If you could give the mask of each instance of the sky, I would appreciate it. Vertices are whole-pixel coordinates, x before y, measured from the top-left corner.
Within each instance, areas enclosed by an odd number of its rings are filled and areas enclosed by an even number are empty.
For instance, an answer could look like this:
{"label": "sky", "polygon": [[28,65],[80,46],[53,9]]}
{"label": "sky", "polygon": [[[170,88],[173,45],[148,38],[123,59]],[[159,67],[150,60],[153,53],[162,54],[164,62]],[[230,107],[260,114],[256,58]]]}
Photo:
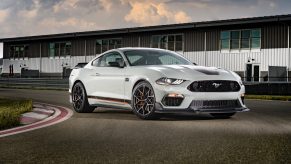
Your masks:
{"label": "sky", "polygon": [[287,14],[291,14],[291,0],[0,0],[0,38],[60,33],[110,29],[167,24],[190,22],[205,21],[226,19],[274,15]]}

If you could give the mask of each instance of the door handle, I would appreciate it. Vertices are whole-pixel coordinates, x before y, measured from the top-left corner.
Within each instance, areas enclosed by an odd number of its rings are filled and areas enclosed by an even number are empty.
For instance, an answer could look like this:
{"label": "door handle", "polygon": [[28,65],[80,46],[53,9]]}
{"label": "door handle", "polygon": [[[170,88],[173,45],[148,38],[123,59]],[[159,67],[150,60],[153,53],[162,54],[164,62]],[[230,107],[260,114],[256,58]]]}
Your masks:
{"label": "door handle", "polygon": [[98,73],[94,73],[90,74],[90,76],[100,76],[100,74]]}

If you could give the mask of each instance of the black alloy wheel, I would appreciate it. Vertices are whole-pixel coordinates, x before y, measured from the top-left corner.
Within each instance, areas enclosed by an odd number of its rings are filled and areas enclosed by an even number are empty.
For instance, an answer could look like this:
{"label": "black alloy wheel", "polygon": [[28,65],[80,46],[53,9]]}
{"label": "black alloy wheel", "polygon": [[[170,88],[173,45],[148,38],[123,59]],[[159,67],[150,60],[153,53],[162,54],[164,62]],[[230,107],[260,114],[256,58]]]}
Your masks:
{"label": "black alloy wheel", "polygon": [[133,111],[139,118],[149,120],[153,119],[157,119],[159,118],[157,114],[155,112],[155,96],[154,91],[151,85],[147,82],[143,81],[143,82],[138,83],[133,90],[132,101],[132,105]]}
{"label": "black alloy wheel", "polygon": [[89,105],[85,89],[82,83],[81,82],[77,82],[73,87],[72,92],[72,99],[74,110],[79,113],[90,113],[94,111],[95,107]]}

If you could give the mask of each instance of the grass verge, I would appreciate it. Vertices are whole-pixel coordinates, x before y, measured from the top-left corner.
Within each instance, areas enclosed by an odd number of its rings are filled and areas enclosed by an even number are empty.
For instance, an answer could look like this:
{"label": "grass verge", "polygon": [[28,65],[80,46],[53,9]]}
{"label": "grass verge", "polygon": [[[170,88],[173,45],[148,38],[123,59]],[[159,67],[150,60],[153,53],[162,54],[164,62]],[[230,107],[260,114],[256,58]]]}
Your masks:
{"label": "grass verge", "polygon": [[270,100],[276,100],[287,101],[291,101],[291,96],[285,96],[269,95],[245,95],[245,98],[248,99],[255,99]]}
{"label": "grass verge", "polygon": [[19,119],[21,114],[25,113],[26,112],[32,111],[32,100],[28,100],[10,99],[0,98],[0,130],[10,128],[16,126],[17,126],[20,124],[20,120]]}

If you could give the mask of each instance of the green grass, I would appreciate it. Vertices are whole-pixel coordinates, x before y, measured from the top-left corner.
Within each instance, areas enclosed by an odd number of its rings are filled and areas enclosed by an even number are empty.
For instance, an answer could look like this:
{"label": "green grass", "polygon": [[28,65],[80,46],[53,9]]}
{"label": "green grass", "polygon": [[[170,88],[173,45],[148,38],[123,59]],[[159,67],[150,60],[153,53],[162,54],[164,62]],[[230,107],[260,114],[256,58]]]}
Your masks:
{"label": "green grass", "polygon": [[12,99],[8,99],[0,98],[0,129],[4,129],[14,127],[14,126],[18,126],[20,124],[20,120],[19,119],[21,114],[28,112],[32,110],[32,100],[26,100]]}
{"label": "green grass", "polygon": [[291,96],[285,96],[269,95],[246,95],[245,98],[248,99],[255,99],[270,100],[276,100],[287,101],[291,101]]}

